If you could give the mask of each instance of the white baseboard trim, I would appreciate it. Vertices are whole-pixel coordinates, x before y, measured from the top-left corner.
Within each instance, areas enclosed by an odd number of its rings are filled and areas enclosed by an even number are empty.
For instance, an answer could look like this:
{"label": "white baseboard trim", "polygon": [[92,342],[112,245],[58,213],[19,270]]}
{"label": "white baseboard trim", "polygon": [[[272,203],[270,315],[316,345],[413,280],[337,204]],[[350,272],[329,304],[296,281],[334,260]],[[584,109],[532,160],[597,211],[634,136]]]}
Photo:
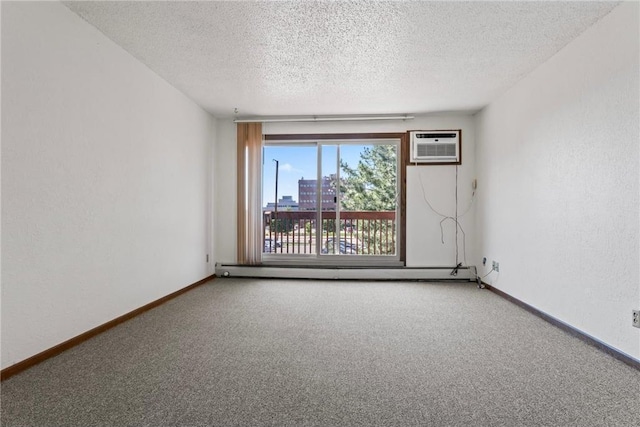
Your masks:
{"label": "white baseboard trim", "polygon": [[219,277],[283,278],[333,280],[420,280],[441,281],[446,280],[469,281],[477,281],[476,266],[459,267],[456,276],[450,274],[455,267],[328,267],[323,266],[315,267],[279,266],[249,266],[233,264],[223,264],[217,263],[215,273]]}

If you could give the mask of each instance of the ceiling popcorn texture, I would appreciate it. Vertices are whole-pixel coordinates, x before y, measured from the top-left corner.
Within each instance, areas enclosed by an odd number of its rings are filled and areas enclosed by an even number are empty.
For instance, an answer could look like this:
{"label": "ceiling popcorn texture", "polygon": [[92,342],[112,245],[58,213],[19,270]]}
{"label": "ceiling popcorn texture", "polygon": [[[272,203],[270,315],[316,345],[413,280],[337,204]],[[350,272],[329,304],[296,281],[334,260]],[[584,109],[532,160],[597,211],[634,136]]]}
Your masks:
{"label": "ceiling popcorn texture", "polygon": [[449,111],[475,111],[486,105],[561,49],[616,6],[617,2],[377,2],[373,1],[219,2],[64,2],[68,7],[208,111],[219,117],[231,117],[237,106],[240,115],[292,115],[414,113]]}

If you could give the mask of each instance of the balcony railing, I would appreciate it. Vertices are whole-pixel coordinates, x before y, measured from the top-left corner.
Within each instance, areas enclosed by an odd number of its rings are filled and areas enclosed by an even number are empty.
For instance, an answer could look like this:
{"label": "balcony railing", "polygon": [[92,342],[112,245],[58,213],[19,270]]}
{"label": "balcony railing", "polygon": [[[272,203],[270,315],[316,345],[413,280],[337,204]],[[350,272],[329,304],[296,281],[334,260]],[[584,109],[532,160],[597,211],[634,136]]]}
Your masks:
{"label": "balcony railing", "polygon": [[392,211],[346,211],[340,212],[339,221],[339,232],[336,231],[336,211],[321,211],[322,221],[320,230],[316,233],[317,211],[278,211],[277,216],[272,212],[265,212],[263,216],[264,248],[264,253],[291,254],[317,254],[317,243],[320,239],[320,254],[369,255],[396,255],[396,213]]}

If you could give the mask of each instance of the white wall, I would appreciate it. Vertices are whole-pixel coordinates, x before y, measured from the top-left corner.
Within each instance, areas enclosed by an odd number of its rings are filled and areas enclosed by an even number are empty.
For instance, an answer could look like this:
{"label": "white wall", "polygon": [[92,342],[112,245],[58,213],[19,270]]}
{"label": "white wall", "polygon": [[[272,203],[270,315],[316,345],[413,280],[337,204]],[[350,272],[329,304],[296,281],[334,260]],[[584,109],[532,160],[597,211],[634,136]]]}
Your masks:
{"label": "white wall", "polygon": [[215,173],[215,200],[216,210],[214,215],[216,232],[214,236],[216,251],[215,262],[235,263],[236,259],[237,205],[237,191],[236,162],[237,157],[236,148],[237,144],[236,137],[236,125],[231,119],[217,119]]}
{"label": "white wall", "polygon": [[631,310],[640,308],[639,245],[639,62],[638,3],[626,3],[618,7],[477,115],[477,164],[479,183],[488,190],[479,193],[477,226],[479,243],[476,264],[483,255],[500,262],[500,274],[493,273],[484,280],[507,293],[635,358],[640,358],[640,330],[631,327]]}
{"label": "white wall", "polygon": [[208,238],[211,184],[210,158],[215,130],[212,117],[60,3],[2,2],[2,364],[4,368],[205,277],[212,271],[204,260],[211,243]]}
{"label": "white wall", "polygon": [[[407,266],[455,266],[455,228],[453,222],[447,221],[444,225],[445,244],[441,244],[440,218],[430,210],[424,199],[420,180],[422,180],[427,198],[437,210],[446,215],[453,215],[455,211],[455,166],[409,166],[407,184]],[[400,132],[415,129],[462,129],[463,139],[463,162],[459,169],[459,200],[460,212],[471,203],[471,185],[475,172],[475,133],[473,116],[466,114],[440,114],[427,116],[419,116],[410,121],[358,122],[264,123],[263,134],[327,133]],[[217,185],[216,201],[218,208],[216,212],[216,241],[218,262],[233,263],[236,259],[236,186],[236,135],[235,124],[229,120],[218,120],[216,178]],[[475,247],[475,227],[474,206],[459,220],[466,234],[467,259],[470,263],[475,257],[472,252]],[[459,233],[460,260],[464,259],[462,234]]]}

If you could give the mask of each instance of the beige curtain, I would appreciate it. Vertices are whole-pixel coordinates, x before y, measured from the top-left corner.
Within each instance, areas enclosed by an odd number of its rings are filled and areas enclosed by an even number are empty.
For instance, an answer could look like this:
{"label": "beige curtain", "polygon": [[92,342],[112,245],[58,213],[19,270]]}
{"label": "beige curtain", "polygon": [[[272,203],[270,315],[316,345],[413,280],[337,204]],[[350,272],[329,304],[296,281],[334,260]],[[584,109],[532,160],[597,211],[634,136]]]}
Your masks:
{"label": "beige curtain", "polygon": [[262,244],[261,185],[262,123],[237,123],[237,130],[237,249],[237,264],[261,264]]}

